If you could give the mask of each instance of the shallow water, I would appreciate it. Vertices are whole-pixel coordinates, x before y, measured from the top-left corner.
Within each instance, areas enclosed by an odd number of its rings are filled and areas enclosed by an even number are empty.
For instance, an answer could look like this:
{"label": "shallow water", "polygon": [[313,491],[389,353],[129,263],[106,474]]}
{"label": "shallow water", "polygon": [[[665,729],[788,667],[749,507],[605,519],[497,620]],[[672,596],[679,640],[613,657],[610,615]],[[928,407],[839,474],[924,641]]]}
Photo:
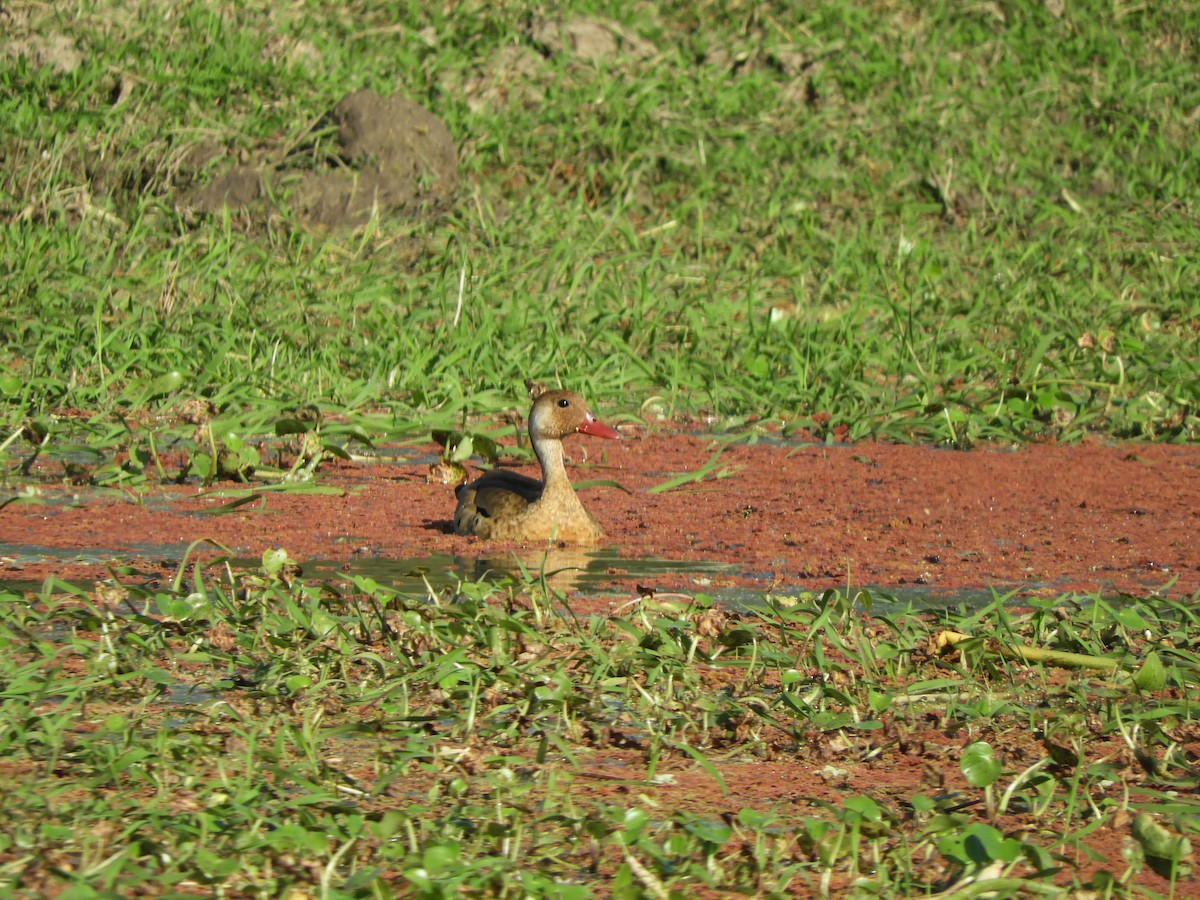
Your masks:
{"label": "shallow water", "polygon": [[402,591],[440,590],[460,583],[509,578],[516,580],[545,578],[550,587],[565,590],[587,590],[594,593],[624,593],[613,582],[632,578],[650,580],[673,576],[693,589],[707,587],[714,575],[737,573],[734,564],[699,560],[672,560],[656,558],[622,558],[616,550],[583,551],[571,549],[552,548],[546,550],[504,553],[478,557],[439,554],[402,560],[375,557],[342,561],[310,560],[304,564],[304,577],[317,580],[345,579],[361,575]]}
{"label": "shallow water", "polygon": [[[462,582],[543,580],[553,589],[583,591],[593,595],[630,596],[629,581],[644,583],[656,590],[707,594],[722,603],[745,608],[761,607],[769,595],[791,604],[820,593],[800,587],[784,588],[717,586],[712,583],[721,576],[750,575],[731,562],[622,557],[616,549],[584,550],[552,548],[545,550],[501,553],[478,557],[437,554],[402,559],[369,557],[342,560],[314,559],[302,562],[303,578],[311,582],[337,582],[363,577],[403,593],[426,594],[454,588]],[[926,587],[876,588],[851,587],[859,594],[858,606],[874,614],[890,614],[907,610],[978,609],[995,598],[991,589],[944,591]],[[52,560],[91,564],[116,564],[130,552],[104,548],[64,549],[25,545],[3,545],[0,554],[15,563]],[[147,546],[137,549],[137,555],[175,563],[182,559],[185,547]],[[42,582],[0,578],[0,590],[37,593],[43,588]],[[257,558],[235,558],[228,561],[236,571],[253,571],[262,564]],[[65,580],[85,592],[93,587],[91,580]]]}

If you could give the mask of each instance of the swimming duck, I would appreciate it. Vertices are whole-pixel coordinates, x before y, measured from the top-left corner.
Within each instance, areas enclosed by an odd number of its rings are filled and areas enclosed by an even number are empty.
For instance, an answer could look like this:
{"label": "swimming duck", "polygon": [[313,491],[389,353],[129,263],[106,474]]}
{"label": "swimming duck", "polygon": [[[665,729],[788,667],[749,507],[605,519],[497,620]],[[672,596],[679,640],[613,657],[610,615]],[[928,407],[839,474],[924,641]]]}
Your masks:
{"label": "swimming duck", "polygon": [[582,505],[568,477],[563,460],[562,439],[577,432],[612,439],[621,437],[616,430],[598,421],[579,394],[563,390],[548,390],[536,383],[527,382],[533,404],[528,421],[528,429],[534,451],[542,470],[542,481],[507,470],[493,469],[471,483],[462,485],[456,491],[458,501],[454,516],[454,533],[508,541],[538,541],[553,540],[575,544],[595,544],[603,538],[603,529]]}

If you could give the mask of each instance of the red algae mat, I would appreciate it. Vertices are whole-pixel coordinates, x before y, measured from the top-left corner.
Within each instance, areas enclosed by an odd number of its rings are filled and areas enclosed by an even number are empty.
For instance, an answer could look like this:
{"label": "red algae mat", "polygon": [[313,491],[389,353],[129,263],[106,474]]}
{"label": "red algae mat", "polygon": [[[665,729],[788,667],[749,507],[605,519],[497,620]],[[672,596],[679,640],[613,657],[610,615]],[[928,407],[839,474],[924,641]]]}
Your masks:
{"label": "red algae mat", "polygon": [[[851,585],[950,593],[992,588],[1044,595],[1070,591],[1191,596],[1200,588],[1200,446],[1139,444],[1030,445],[1015,450],[992,448],[962,452],[918,446],[867,443],[851,446],[743,444],[726,448],[706,478],[655,494],[648,490],[674,476],[702,469],[720,446],[703,437],[643,432],[617,442],[577,438],[567,443],[573,480],[615,480],[631,493],[605,486],[584,489],[580,495],[608,533],[611,582],[601,590],[634,591],[639,557],[731,563],[728,574],[710,575],[710,585],[796,591]],[[205,537],[250,558],[271,547],[284,547],[296,560],[410,559],[442,554],[461,559],[497,557],[515,550],[536,565],[545,548],[490,543],[449,533],[455,498],[449,486],[427,482],[429,456],[417,448],[410,460],[326,463],[318,483],[342,489],[339,495],[270,493],[226,515],[201,515],[231,502],[228,495],[194,486],[163,486],[125,494],[66,485],[46,485],[35,502],[12,502],[0,512],[0,581],[103,577],[110,561],[161,574],[172,572],[187,545]],[[696,590],[690,577],[672,572],[647,585],[662,590]],[[556,568],[589,558],[557,547],[548,564]]]}

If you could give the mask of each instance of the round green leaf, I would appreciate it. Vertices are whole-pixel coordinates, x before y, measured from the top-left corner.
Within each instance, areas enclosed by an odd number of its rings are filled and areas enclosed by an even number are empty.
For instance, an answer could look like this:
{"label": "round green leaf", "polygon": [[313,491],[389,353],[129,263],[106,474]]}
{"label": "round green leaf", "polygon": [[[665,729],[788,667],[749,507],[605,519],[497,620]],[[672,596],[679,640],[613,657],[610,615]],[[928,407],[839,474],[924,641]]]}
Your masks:
{"label": "round green leaf", "polygon": [[460,849],[458,844],[454,843],[429,845],[424,851],[422,859],[426,872],[433,877],[437,877],[447,871],[460,858]]}
{"label": "round green leaf", "polygon": [[147,400],[176,391],[183,384],[185,379],[183,374],[177,370],[170,370],[157,378],[149,386]]}
{"label": "round green leaf", "polygon": [[858,795],[847,798],[843,805],[846,810],[853,812],[866,821],[879,822],[882,818],[882,810],[872,798],[862,795]]}
{"label": "round green leaf", "polygon": [[1012,862],[1021,854],[1020,843],[1010,838],[1005,838],[1003,834],[993,826],[977,822],[967,827],[963,836],[963,846],[968,856],[977,863],[986,864],[993,861]]}
{"label": "round green leaf", "polygon": [[964,750],[960,765],[964,776],[970,785],[979,788],[986,787],[994,783],[1000,775],[1002,770],[1001,764],[995,757],[992,747],[986,742],[977,742],[970,745]]}

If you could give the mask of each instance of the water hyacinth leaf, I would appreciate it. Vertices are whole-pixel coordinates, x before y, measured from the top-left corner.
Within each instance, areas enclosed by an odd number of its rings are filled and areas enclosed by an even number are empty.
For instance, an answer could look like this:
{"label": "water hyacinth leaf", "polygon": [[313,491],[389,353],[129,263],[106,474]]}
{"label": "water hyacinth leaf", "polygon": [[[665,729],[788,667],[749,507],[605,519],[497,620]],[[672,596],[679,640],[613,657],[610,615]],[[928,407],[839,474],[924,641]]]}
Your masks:
{"label": "water hyacinth leaf", "polygon": [[484,460],[490,464],[495,464],[499,456],[500,448],[498,444],[491,438],[485,435],[476,434],[472,436],[475,452],[479,454]]}
{"label": "water hyacinth leaf", "polygon": [[422,856],[425,870],[435,878],[444,873],[459,860],[461,853],[458,843],[440,843],[427,846]]}
{"label": "water hyacinth leaf", "polygon": [[380,841],[387,841],[404,827],[407,816],[401,810],[389,809],[383,813],[377,821],[368,823],[368,827]]}
{"label": "water hyacinth leaf", "polygon": [[150,384],[150,399],[178,390],[183,384],[185,380],[184,374],[177,370],[170,370],[157,378]]}
{"label": "water hyacinth leaf", "polygon": [[431,892],[434,890],[434,883],[428,871],[422,867],[415,867],[404,871],[404,876],[421,891],[424,892],[423,896],[437,896]]}
{"label": "water hyacinth leaf", "polygon": [[776,817],[769,813],[764,813],[749,807],[742,807],[737,814],[737,822],[745,828],[762,831],[776,824]]}
{"label": "water hyacinth leaf", "polygon": [[1146,657],[1133,675],[1133,683],[1140,690],[1146,692],[1154,692],[1162,690],[1166,683],[1167,673],[1156,651],[1151,651]]}
{"label": "water hyacinth leaf", "polygon": [[449,450],[448,457],[452,462],[460,463],[464,462],[470,458],[474,451],[474,441],[471,435],[463,435],[459,441]]}
{"label": "water hyacinth leaf", "polygon": [[262,566],[264,573],[270,577],[276,577],[286,565],[295,563],[290,559],[286,550],[282,548],[275,548],[264,551],[262,555]]}
{"label": "water hyacinth leaf", "polygon": [[703,842],[719,846],[728,841],[733,834],[733,828],[717,820],[692,818],[683,823],[683,828],[694,837]]}
{"label": "water hyacinth leaf", "polygon": [[635,807],[626,810],[623,816],[623,837],[628,842],[636,841],[639,834],[649,821],[649,815],[642,809]]}
{"label": "water hyacinth leaf", "polygon": [[333,426],[322,429],[322,433],[329,435],[343,435],[363,445],[368,448],[374,447],[374,441],[370,434],[365,430],[363,426],[356,423],[347,425]]}
{"label": "water hyacinth leaf", "polygon": [[312,679],[308,676],[304,674],[292,675],[285,679],[284,684],[289,694],[294,694],[312,685]]}
{"label": "water hyacinth leaf", "polygon": [[381,589],[380,584],[374,579],[364,575],[354,575],[352,581],[357,589],[367,595],[375,595],[379,593]]}
{"label": "water hyacinth leaf", "polygon": [[177,370],[171,370],[159,376],[148,382],[136,382],[129,385],[124,394],[130,401],[132,406],[139,406],[177,391],[185,381],[185,376]]}
{"label": "water hyacinth leaf", "polygon": [[963,838],[963,846],[970,858],[978,863],[985,864],[993,861],[1012,862],[1021,855],[1021,844],[1012,838],[1007,838],[995,827],[977,821],[966,828]]}
{"label": "water hyacinth leaf", "polygon": [[909,804],[914,811],[918,813],[929,813],[935,810],[937,806],[935,801],[923,794],[918,794],[912,796],[909,800]]}
{"label": "water hyacinth leaf", "polygon": [[1134,609],[1130,607],[1123,607],[1115,611],[1115,617],[1122,626],[1130,630],[1137,631],[1145,630],[1149,628],[1148,622]]}
{"label": "water hyacinth leaf", "polygon": [[440,429],[436,429],[431,432],[431,439],[444,449],[454,446],[461,438],[462,432]]}
{"label": "water hyacinth leaf", "polygon": [[990,744],[986,742],[977,742],[970,745],[964,750],[960,763],[961,770],[968,783],[974,787],[981,788],[990,786],[998,779],[1002,771],[1002,767]]}
{"label": "water hyacinth leaf", "polygon": [[878,823],[882,821],[883,811],[876,801],[864,794],[847,798],[842,805],[844,809],[865,821]]}

